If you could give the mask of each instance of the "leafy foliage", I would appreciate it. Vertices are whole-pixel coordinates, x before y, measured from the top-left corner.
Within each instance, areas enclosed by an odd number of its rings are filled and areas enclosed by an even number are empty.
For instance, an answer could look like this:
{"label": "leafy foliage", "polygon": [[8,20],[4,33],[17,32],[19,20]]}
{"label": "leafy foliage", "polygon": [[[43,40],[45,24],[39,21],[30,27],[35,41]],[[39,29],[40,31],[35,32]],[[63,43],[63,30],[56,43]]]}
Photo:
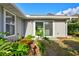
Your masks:
{"label": "leafy foliage", "polygon": [[72,18],[72,20],[68,22],[68,34],[74,35],[75,34],[78,32],[79,32],[79,23],[78,19],[74,19],[74,21]]}
{"label": "leafy foliage", "polygon": [[10,50],[12,47],[11,46],[11,42],[5,41],[7,40],[0,39],[0,56],[5,56],[12,55]]}
{"label": "leafy foliage", "polygon": [[18,40],[18,41],[22,39],[22,36],[18,33],[17,32]]}
{"label": "leafy foliage", "polygon": [[14,42],[10,42],[6,40],[2,39],[0,39],[0,56],[20,56],[27,55],[29,50],[29,46],[24,44],[19,43],[18,41]]}
{"label": "leafy foliage", "polygon": [[36,43],[40,50],[41,54],[44,54],[45,50],[45,46],[44,45],[41,41],[37,40]]}
{"label": "leafy foliage", "polygon": [[41,36],[43,36],[43,30],[41,29],[36,31],[36,35]]}
{"label": "leafy foliage", "polygon": [[27,55],[29,50],[29,46],[27,45],[26,45],[19,43],[13,43],[11,51],[12,51],[13,56],[22,56]]}
{"label": "leafy foliage", "polygon": [[44,37],[42,38],[50,43],[50,41],[48,37]]}
{"label": "leafy foliage", "polygon": [[35,37],[31,35],[28,35],[27,34],[26,39],[31,40]]}
{"label": "leafy foliage", "polygon": [[[10,42],[4,38],[0,37],[0,56],[24,56],[29,54],[29,50],[32,48],[30,48],[30,44],[31,44],[35,41],[31,40],[35,37],[31,35],[29,35],[22,40],[18,40],[14,42]],[[44,53],[45,49],[44,45],[40,42],[38,40],[38,44],[37,44],[42,54]],[[6,35],[6,33],[1,33],[1,35]],[[21,37],[18,39],[23,39]]]}
{"label": "leafy foliage", "polygon": [[36,26],[35,30],[36,30],[35,34],[38,36],[43,36],[43,23],[41,22],[36,22]]}

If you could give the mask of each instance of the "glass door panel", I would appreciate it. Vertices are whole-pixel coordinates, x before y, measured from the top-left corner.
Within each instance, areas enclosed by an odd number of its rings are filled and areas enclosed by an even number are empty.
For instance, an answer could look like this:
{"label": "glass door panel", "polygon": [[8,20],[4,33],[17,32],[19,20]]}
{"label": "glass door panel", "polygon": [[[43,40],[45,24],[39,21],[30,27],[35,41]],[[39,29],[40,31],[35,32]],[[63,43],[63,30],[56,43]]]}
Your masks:
{"label": "glass door panel", "polygon": [[36,22],[35,27],[35,35],[39,36],[43,36],[43,22]]}
{"label": "glass door panel", "polygon": [[53,27],[52,22],[45,22],[45,36],[52,36],[53,32]]}

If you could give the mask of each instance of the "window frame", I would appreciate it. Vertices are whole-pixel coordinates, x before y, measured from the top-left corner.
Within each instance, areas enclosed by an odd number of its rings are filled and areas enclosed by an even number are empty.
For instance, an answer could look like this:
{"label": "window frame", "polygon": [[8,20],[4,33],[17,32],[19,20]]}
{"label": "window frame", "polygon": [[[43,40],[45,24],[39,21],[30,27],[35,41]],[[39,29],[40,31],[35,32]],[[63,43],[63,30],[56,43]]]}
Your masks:
{"label": "window frame", "polygon": [[[4,32],[6,32],[6,24],[13,25],[14,25],[14,30],[15,30],[13,35],[8,35],[10,36],[4,35],[5,39],[7,37],[11,37],[16,35],[16,15],[13,13],[4,8]],[[12,24],[6,23],[6,12],[12,14],[10,15],[14,16],[14,24]]]}
{"label": "window frame", "polygon": [[[46,35],[46,32],[45,32],[44,36],[51,37],[49,36],[53,36],[53,20],[51,23],[52,25],[52,29],[51,27],[52,31],[52,35]],[[51,21],[46,21],[44,23],[44,31],[46,31],[46,27],[45,29],[46,23],[47,22],[49,23]]]}
{"label": "window frame", "polygon": [[34,35],[37,36],[36,33],[36,22],[42,22],[43,24],[43,36],[44,36],[49,37],[53,36],[53,20],[52,23],[52,35],[50,36],[49,35],[47,36],[45,34],[45,22],[50,22],[48,21],[34,21]]}
{"label": "window frame", "polygon": [[42,21],[36,21],[35,24],[35,30],[34,28],[35,32],[35,36],[37,36],[36,33],[36,22],[42,22],[43,24],[43,36],[45,36],[44,27],[44,22]]}

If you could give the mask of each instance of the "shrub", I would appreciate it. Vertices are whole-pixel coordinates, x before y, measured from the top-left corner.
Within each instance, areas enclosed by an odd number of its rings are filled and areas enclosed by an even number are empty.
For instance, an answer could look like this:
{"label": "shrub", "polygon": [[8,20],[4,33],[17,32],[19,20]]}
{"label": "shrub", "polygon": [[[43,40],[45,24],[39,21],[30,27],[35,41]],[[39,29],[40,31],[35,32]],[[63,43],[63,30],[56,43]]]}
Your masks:
{"label": "shrub", "polygon": [[39,40],[35,40],[37,41],[35,42],[38,47],[39,47],[41,54],[42,55],[43,55],[45,51],[45,47],[43,43]]}
{"label": "shrub", "polygon": [[18,32],[17,34],[18,38],[16,39],[21,40],[22,38],[22,37]]}
{"label": "shrub", "polygon": [[79,32],[79,23],[78,19],[74,19],[74,21],[72,18],[72,20],[68,22],[68,34],[70,35],[74,35],[76,33],[74,32]]}
{"label": "shrub", "polygon": [[20,40],[20,43],[26,44],[30,45],[33,41],[34,40],[30,40],[22,39],[24,40]]}
{"label": "shrub", "polygon": [[31,39],[35,37],[31,35],[27,35],[25,38],[28,40],[33,40]]}
{"label": "shrub", "polygon": [[15,56],[21,56],[28,55],[29,47],[29,46],[24,44],[18,43],[13,43],[11,51],[12,51],[12,55]]}
{"label": "shrub", "polygon": [[79,32],[75,32],[74,35],[78,37],[79,37]]}
{"label": "shrub", "polygon": [[0,56],[19,56],[28,55],[29,50],[29,46],[18,42],[19,41],[14,42],[10,42],[6,40],[2,39],[0,39]]}
{"label": "shrub", "polygon": [[11,51],[9,50],[13,47],[11,47],[11,42],[5,41],[7,40],[0,39],[0,56],[7,56],[12,55]]}
{"label": "shrub", "polygon": [[43,36],[43,30],[41,29],[40,31],[39,29],[36,33],[37,36]]}
{"label": "shrub", "polygon": [[50,41],[48,37],[44,37],[42,38],[50,43]]}

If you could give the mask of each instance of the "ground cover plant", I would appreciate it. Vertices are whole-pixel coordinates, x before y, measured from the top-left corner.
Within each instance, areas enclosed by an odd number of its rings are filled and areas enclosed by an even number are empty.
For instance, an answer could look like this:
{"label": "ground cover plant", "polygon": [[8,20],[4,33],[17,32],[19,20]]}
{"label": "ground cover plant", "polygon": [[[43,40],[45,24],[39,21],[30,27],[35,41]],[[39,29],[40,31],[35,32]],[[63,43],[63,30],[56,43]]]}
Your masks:
{"label": "ground cover plant", "polygon": [[24,38],[23,39],[20,35],[20,38],[13,42],[6,40],[8,39],[2,38],[0,35],[0,56],[40,56],[38,55],[45,56],[75,56],[79,55],[79,37],[73,36],[72,38],[72,36],[68,38],[58,38],[58,40],[52,40],[54,39],[51,40],[47,37],[42,37],[40,41],[38,37],[36,40],[33,40],[34,36],[30,35],[28,35]]}
{"label": "ground cover plant", "polygon": [[[38,53],[39,51],[42,51],[39,55],[43,52],[43,49],[41,48],[43,46],[41,45],[43,43],[39,42],[39,44],[36,44],[36,42],[38,42],[38,41],[35,41],[33,40],[34,36],[31,35],[27,35],[25,38],[23,38],[20,35],[18,35],[18,39],[15,41],[13,42],[12,41],[8,41],[8,40],[2,37],[0,37],[0,56],[28,56],[28,55],[38,55]],[[37,45],[39,48],[37,48]],[[1,34],[2,35],[2,34]],[[19,36],[20,36],[20,37]],[[36,45],[35,44],[36,44]],[[40,48],[40,49],[39,48]]]}

